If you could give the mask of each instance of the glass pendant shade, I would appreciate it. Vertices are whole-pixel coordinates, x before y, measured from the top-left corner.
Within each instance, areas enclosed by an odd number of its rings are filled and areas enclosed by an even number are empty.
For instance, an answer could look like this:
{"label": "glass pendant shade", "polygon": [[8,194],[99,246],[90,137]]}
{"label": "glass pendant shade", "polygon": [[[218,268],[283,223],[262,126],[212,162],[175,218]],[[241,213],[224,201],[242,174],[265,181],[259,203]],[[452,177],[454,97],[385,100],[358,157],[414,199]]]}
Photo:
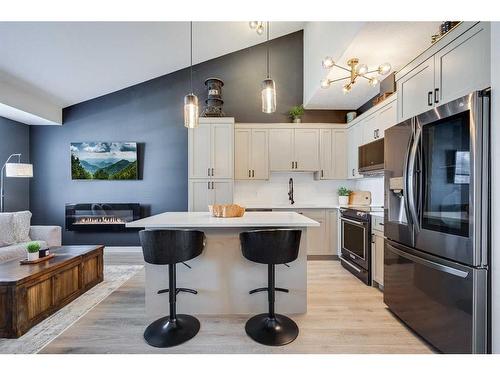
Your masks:
{"label": "glass pendant shade", "polygon": [[275,84],[274,80],[267,78],[262,83],[262,112],[267,113],[274,113],[276,110],[276,91]]}
{"label": "glass pendant shade", "polygon": [[379,82],[379,81],[375,76],[373,79],[372,77],[369,81],[369,85],[372,87],[375,87]]}
{"label": "glass pendant shade", "polygon": [[330,87],[330,80],[328,79],[324,79],[320,81],[321,88],[325,89]]}
{"label": "glass pendant shade", "polygon": [[329,69],[335,65],[333,58],[329,56],[328,56],[323,59],[322,64],[325,69]]}
{"label": "glass pendant shade", "polygon": [[388,63],[384,63],[380,65],[378,69],[379,74],[384,75],[388,74],[389,73],[391,69],[391,65]]}
{"label": "glass pendant shade", "polygon": [[198,100],[197,96],[192,93],[185,96],[184,101],[184,126],[187,128],[195,128],[199,126],[199,111]]}

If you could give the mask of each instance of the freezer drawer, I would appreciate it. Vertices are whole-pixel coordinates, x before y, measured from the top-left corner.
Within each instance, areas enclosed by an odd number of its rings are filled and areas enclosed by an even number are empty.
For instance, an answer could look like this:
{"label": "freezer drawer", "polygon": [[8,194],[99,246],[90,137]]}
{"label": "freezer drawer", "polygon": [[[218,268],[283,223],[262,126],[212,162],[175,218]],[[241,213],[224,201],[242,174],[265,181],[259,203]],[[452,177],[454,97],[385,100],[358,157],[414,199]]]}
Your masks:
{"label": "freezer drawer", "polygon": [[389,240],[385,240],[384,267],[384,301],[392,312],[394,313],[412,329],[443,353],[486,353],[488,349],[487,320],[487,270],[477,269],[461,265],[414,250]]}

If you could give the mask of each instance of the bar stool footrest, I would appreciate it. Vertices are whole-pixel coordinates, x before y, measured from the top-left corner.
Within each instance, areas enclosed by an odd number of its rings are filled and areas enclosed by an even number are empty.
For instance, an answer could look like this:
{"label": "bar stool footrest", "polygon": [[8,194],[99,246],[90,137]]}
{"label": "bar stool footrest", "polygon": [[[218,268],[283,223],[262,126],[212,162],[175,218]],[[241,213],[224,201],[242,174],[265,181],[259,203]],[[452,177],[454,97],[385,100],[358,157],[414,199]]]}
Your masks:
{"label": "bar stool footrest", "polygon": [[[198,292],[197,291],[193,289],[183,288],[176,288],[176,295],[181,292],[191,293],[192,294],[198,294]],[[162,289],[157,292],[157,294],[169,293],[169,289]]]}
{"label": "bar stool footrest", "polygon": [[[260,292],[268,292],[269,290],[269,288],[267,287],[262,287],[264,288],[259,288],[249,291],[249,294],[252,294]],[[285,293],[289,293],[289,290],[285,288],[283,288],[275,287],[275,291],[283,292]]]}

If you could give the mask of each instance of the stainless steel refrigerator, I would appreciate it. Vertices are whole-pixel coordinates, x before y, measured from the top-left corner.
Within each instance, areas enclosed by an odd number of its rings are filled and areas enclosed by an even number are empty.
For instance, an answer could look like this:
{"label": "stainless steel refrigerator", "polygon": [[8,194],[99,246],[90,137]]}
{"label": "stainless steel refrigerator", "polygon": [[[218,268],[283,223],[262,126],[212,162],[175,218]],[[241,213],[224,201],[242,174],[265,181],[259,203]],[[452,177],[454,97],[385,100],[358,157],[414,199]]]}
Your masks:
{"label": "stainless steel refrigerator", "polygon": [[385,132],[385,196],[384,301],[390,310],[412,329],[440,351],[446,353],[486,353],[490,351],[489,282],[488,266],[490,259],[490,203],[489,90],[475,92],[400,123]]}

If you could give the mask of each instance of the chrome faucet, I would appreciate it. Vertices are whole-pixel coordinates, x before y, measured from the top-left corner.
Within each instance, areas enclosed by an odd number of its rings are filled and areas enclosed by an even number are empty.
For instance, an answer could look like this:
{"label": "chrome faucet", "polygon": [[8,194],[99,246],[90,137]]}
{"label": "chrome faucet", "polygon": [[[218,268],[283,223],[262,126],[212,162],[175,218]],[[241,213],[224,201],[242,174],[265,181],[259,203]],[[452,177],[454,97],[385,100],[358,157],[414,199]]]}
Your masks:
{"label": "chrome faucet", "polygon": [[293,178],[290,178],[289,181],[289,186],[288,195],[290,203],[292,206],[295,202],[293,196]]}

